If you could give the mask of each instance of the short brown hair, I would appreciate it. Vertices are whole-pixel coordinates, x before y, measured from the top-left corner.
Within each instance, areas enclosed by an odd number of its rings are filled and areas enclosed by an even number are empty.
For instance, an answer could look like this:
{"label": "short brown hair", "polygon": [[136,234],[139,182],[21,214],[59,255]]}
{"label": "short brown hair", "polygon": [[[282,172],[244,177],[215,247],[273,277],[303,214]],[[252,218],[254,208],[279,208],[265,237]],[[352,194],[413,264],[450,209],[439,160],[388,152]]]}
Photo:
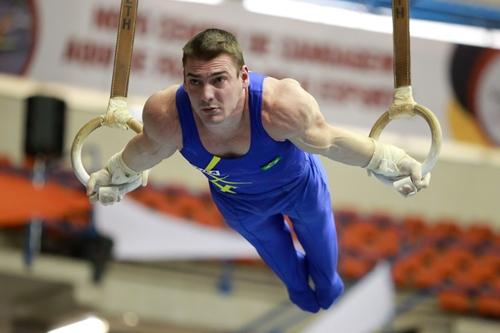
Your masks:
{"label": "short brown hair", "polygon": [[183,48],[183,56],[182,61],[184,67],[188,58],[192,58],[204,60],[210,60],[222,54],[226,54],[229,55],[239,70],[244,64],[244,58],[239,44],[235,36],[231,33],[220,29],[210,28],[198,33],[187,42]]}

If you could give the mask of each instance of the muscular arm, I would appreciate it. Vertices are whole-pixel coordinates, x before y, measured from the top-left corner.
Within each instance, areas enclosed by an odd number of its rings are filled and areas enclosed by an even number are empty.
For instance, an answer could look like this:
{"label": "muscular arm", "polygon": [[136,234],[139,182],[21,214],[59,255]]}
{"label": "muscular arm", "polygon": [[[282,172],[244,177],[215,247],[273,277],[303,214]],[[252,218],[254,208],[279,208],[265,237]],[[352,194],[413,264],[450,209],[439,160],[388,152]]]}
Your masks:
{"label": "muscular arm", "polygon": [[430,180],[430,173],[423,175],[421,164],[410,156],[403,150],[395,146],[381,143],[355,133],[332,126],[326,122],[315,99],[309,94],[295,81],[290,79],[276,80],[271,78],[265,80],[264,91],[264,105],[262,114],[264,127],[275,140],[289,140],[305,151],[320,154],[334,160],[347,164],[366,168],[384,183],[393,184],[398,192],[405,196],[411,195],[424,188],[428,187]]}
{"label": "muscular arm", "polygon": [[147,172],[143,172],[173,154],[176,150],[181,148],[181,132],[175,105],[175,95],[176,87],[172,87],[153,95],[146,102],[143,113],[143,132],[134,137],[126,146],[123,151],[115,154],[109,159],[105,167],[91,174],[87,186],[87,194],[92,202],[98,201],[105,205],[112,204],[121,200],[125,194],[135,189],[141,185],[145,186],[147,182]]}
{"label": "muscular arm", "polygon": [[367,137],[333,126],[326,122],[315,99],[299,85],[299,83],[291,79],[277,80],[270,78],[265,83],[263,122],[269,134],[276,140],[289,140],[304,151],[320,154],[333,160],[346,164],[364,167],[369,163],[374,151],[373,141]]}
{"label": "muscular arm", "polygon": [[135,136],[126,146],[123,152],[123,159],[126,165],[132,169],[139,172],[150,168],[172,155],[176,150],[181,149],[182,138],[177,113],[175,106],[175,92],[178,87],[172,87],[151,96],[147,101],[144,107],[143,114],[143,132]]}

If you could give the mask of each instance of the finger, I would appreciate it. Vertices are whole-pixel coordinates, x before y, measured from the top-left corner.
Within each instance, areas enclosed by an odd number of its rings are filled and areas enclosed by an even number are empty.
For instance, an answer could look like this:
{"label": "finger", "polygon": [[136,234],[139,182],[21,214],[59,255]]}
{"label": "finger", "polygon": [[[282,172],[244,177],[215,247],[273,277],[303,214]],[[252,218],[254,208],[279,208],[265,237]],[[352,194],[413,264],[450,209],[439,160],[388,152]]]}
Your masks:
{"label": "finger", "polygon": [[415,184],[418,182],[422,181],[422,172],[421,163],[418,162],[412,158],[411,159],[410,163],[409,161],[410,176],[413,183]]}
{"label": "finger", "polygon": [[92,193],[97,192],[99,187],[102,186],[109,185],[110,183],[110,176],[108,171],[104,169],[99,170],[99,171],[92,173],[87,184],[87,195],[91,195]]}
{"label": "finger", "polygon": [[398,189],[399,193],[406,197],[409,196],[415,195],[418,190],[417,189],[413,184],[406,184],[404,185]]}
{"label": "finger", "polygon": [[418,190],[414,183],[412,181],[410,177],[406,177],[401,179],[394,182],[393,185],[399,193],[406,197],[412,195],[416,194]]}
{"label": "finger", "polygon": [[100,201],[98,199],[98,194],[99,193],[95,192],[89,196],[89,200],[92,204],[93,203]]}
{"label": "finger", "polygon": [[117,201],[119,196],[118,189],[115,187],[101,187],[99,190],[99,200],[102,204],[107,205],[111,204]]}
{"label": "finger", "polygon": [[148,179],[149,173],[150,170],[145,170],[144,172],[143,170],[142,177],[142,185],[143,187],[147,186]]}
{"label": "finger", "polygon": [[96,181],[97,183],[97,178],[95,174],[91,174],[91,175],[87,184],[87,189],[86,193],[89,197],[93,195],[96,191],[95,192]]}
{"label": "finger", "polygon": [[431,173],[427,173],[421,180],[414,182],[415,186],[420,190],[421,189],[427,188],[429,186],[431,177]]}

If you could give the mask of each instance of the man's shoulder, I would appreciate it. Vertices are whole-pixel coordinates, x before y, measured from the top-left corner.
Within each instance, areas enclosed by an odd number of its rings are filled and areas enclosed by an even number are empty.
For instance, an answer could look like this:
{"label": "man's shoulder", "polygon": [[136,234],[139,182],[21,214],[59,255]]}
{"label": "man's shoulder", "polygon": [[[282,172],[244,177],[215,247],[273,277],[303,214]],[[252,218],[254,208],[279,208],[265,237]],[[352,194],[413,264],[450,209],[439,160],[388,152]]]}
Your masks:
{"label": "man's shoulder", "polygon": [[277,140],[282,140],[288,138],[290,134],[296,131],[296,129],[302,126],[302,118],[300,114],[301,109],[296,107],[301,103],[302,88],[296,80],[288,78],[280,79],[269,77],[264,81],[262,115],[262,120],[264,127],[271,137]]}
{"label": "man's shoulder", "polygon": [[176,92],[180,85],[173,85],[161,90],[156,92],[151,95],[146,101],[145,108],[152,109],[164,108],[171,105],[172,103],[175,104],[175,100]]}
{"label": "man's shoulder", "polygon": [[280,80],[270,79],[264,94],[265,98],[263,103],[262,118],[264,127],[273,138],[278,139],[288,139],[295,136],[311,124],[312,119],[319,113],[319,106],[314,97],[303,88],[298,81],[290,78]]}
{"label": "man's shoulder", "polygon": [[179,126],[178,114],[176,108],[176,92],[179,86],[180,85],[174,85],[160,91],[156,92],[149,97],[144,105],[143,114],[143,120],[144,124],[148,129],[151,134],[156,133],[159,135],[163,135],[165,133],[176,133]]}
{"label": "man's shoulder", "polygon": [[158,91],[153,94],[147,99],[145,103],[143,112],[145,116],[158,116],[167,117],[172,116],[176,114],[176,92],[179,86],[180,85],[174,85],[165,89]]}
{"label": "man's shoulder", "polygon": [[263,101],[265,105],[272,105],[276,106],[286,98],[298,90],[302,89],[299,82],[294,79],[290,78],[277,79],[273,77],[267,77],[264,79],[263,90]]}

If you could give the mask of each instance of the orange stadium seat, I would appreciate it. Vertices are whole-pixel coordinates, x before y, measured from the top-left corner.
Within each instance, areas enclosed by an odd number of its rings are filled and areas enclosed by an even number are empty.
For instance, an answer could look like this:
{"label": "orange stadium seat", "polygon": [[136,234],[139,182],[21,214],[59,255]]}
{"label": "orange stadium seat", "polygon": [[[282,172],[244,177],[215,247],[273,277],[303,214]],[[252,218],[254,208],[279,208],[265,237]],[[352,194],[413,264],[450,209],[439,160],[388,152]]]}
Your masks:
{"label": "orange stadium seat", "polygon": [[461,240],[467,245],[472,247],[482,245],[489,242],[493,241],[494,237],[494,233],[491,227],[487,226],[484,222],[478,222],[464,230]]}
{"label": "orange stadium seat", "polygon": [[475,309],[478,314],[491,317],[500,318],[500,299],[499,295],[488,295],[482,294],[477,297]]}
{"label": "orange stadium seat", "polygon": [[393,266],[392,272],[394,280],[397,286],[403,288],[412,287],[415,275],[417,270],[421,264],[419,260],[416,256],[408,256],[404,258],[397,261]]}
{"label": "orange stadium seat", "polygon": [[339,268],[340,274],[344,277],[348,279],[358,279],[365,275],[373,267],[373,263],[368,260],[363,258],[359,258],[352,256],[344,256],[340,258],[339,264]]}
{"label": "orange stadium seat", "polygon": [[414,282],[414,287],[422,289],[434,288],[440,286],[444,281],[444,277],[443,273],[433,264],[426,266],[421,266],[415,271]]}
{"label": "orange stadium seat", "polygon": [[455,266],[461,268],[467,267],[472,264],[473,260],[475,260],[475,255],[466,248],[456,247],[450,247],[452,248],[445,249],[442,254],[447,261],[451,262]]}
{"label": "orange stadium seat", "polygon": [[397,230],[394,228],[386,228],[382,230],[379,236],[378,248],[381,250],[381,253],[385,258],[395,256],[398,254],[400,247],[400,239]]}
{"label": "orange stadium seat", "polygon": [[459,226],[458,221],[450,218],[444,218],[438,220],[427,229],[427,233],[426,237],[433,242],[438,242],[446,240],[451,240],[460,238],[463,232]]}
{"label": "orange stadium seat", "polygon": [[493,293],[497,295],[500,295],[500,272],[499,274],[497,270],[496,274],[493,279],[489,281],[488,286],[489,290]]}
{"label": "orange stadium seat", "polygon": [[472,303],[471,305],[472,300],[465,292],[455,291],[443,291],[438,293],[438,302],[443,309],[456,312],[466,313],[471,311]]}
{"label": "orange stadium seat", "polygon": [[368,215],[368,220],[372,223],[380,227],[388,226],[393,225],[394,221],[394,218],[389,213],[381,211]]}
{"label": "orange stadium seat", "polygon": [[0,174],[0,216],[0,225],[5,226],[16,226],[25,224],[28,220],[35,217],[45,220],[56,220],[77,214],[86,212],[90,210],[90,205],[85,193],[73,189],[67,188],[55,182],[49,181],[45,183],[43,187],[38,188],[34,187],[31,181],[25,177],[9,174]]}
{"label": "orange stadium seat", "polygon": [[336,223],[339,226],[343,226],[341,225],[347,224],[355,220],[359,217],[359,214],[357,210],[353,208],[344,207],[340,209],[336,209],[334,214]]}
{"label": "orange stadium seat", "polygon": [[401,223],[399,226],[401,230],[401,234],[400,236],[402,240],[406,246],[414,246],[420,244],[424,241],[427,234],[428,227],[423,217],[415,215],[411,215],[403,218]]}
{"label": "orange stadium seat", "polygon": [[412,255],[416,257],[416,259],[419,263],[419,265],[424,266],[428,266],[435,261],[440,253],[435,247],[431,246],[426,246],[414,251]]}
{"label": "orange stadium seat", "polygon": [[[385,212],[377,212],[370,215],[363,215],[351,208],[336,209],[335,213],[340,249],[339,270],[343,276],[349,279],[360,279],[381,259],[395,260],[392,269],[392,273],[396,286],[400,288],[430,288],[451,287],[458,291],[440,293],[440,303],[448,310],[466,312],[470,310],[473,302],[464,292],[472,292],[477,293],[482,290],[500,291],[500,259],[491,249],[500,246],[500,238],[488,227],[483,224],[476,224],[463,230],[455,220],[448,218],[440,219],[429,225],[424,217],[417,215],[407,215],[399,221]],[[137,199],[160,212],[192,220],[207,226],[227,228],[220,213],[207,192],[195,195],[181,187],[168,187],[161,190],[155,189],[141,189],[131,194]],[[473,251],[481,251],[479,256]],[[293,224],[289,223],[292,231]]]}
{"label": "orange stadium seat", "polygon": [[455,270],[455,268],[456,264],[452,261],[448,260],[444,253],[440,253],[435,260],[435,269],[439,271],[439,272],[443,278],[444,279],[449,279]]}

